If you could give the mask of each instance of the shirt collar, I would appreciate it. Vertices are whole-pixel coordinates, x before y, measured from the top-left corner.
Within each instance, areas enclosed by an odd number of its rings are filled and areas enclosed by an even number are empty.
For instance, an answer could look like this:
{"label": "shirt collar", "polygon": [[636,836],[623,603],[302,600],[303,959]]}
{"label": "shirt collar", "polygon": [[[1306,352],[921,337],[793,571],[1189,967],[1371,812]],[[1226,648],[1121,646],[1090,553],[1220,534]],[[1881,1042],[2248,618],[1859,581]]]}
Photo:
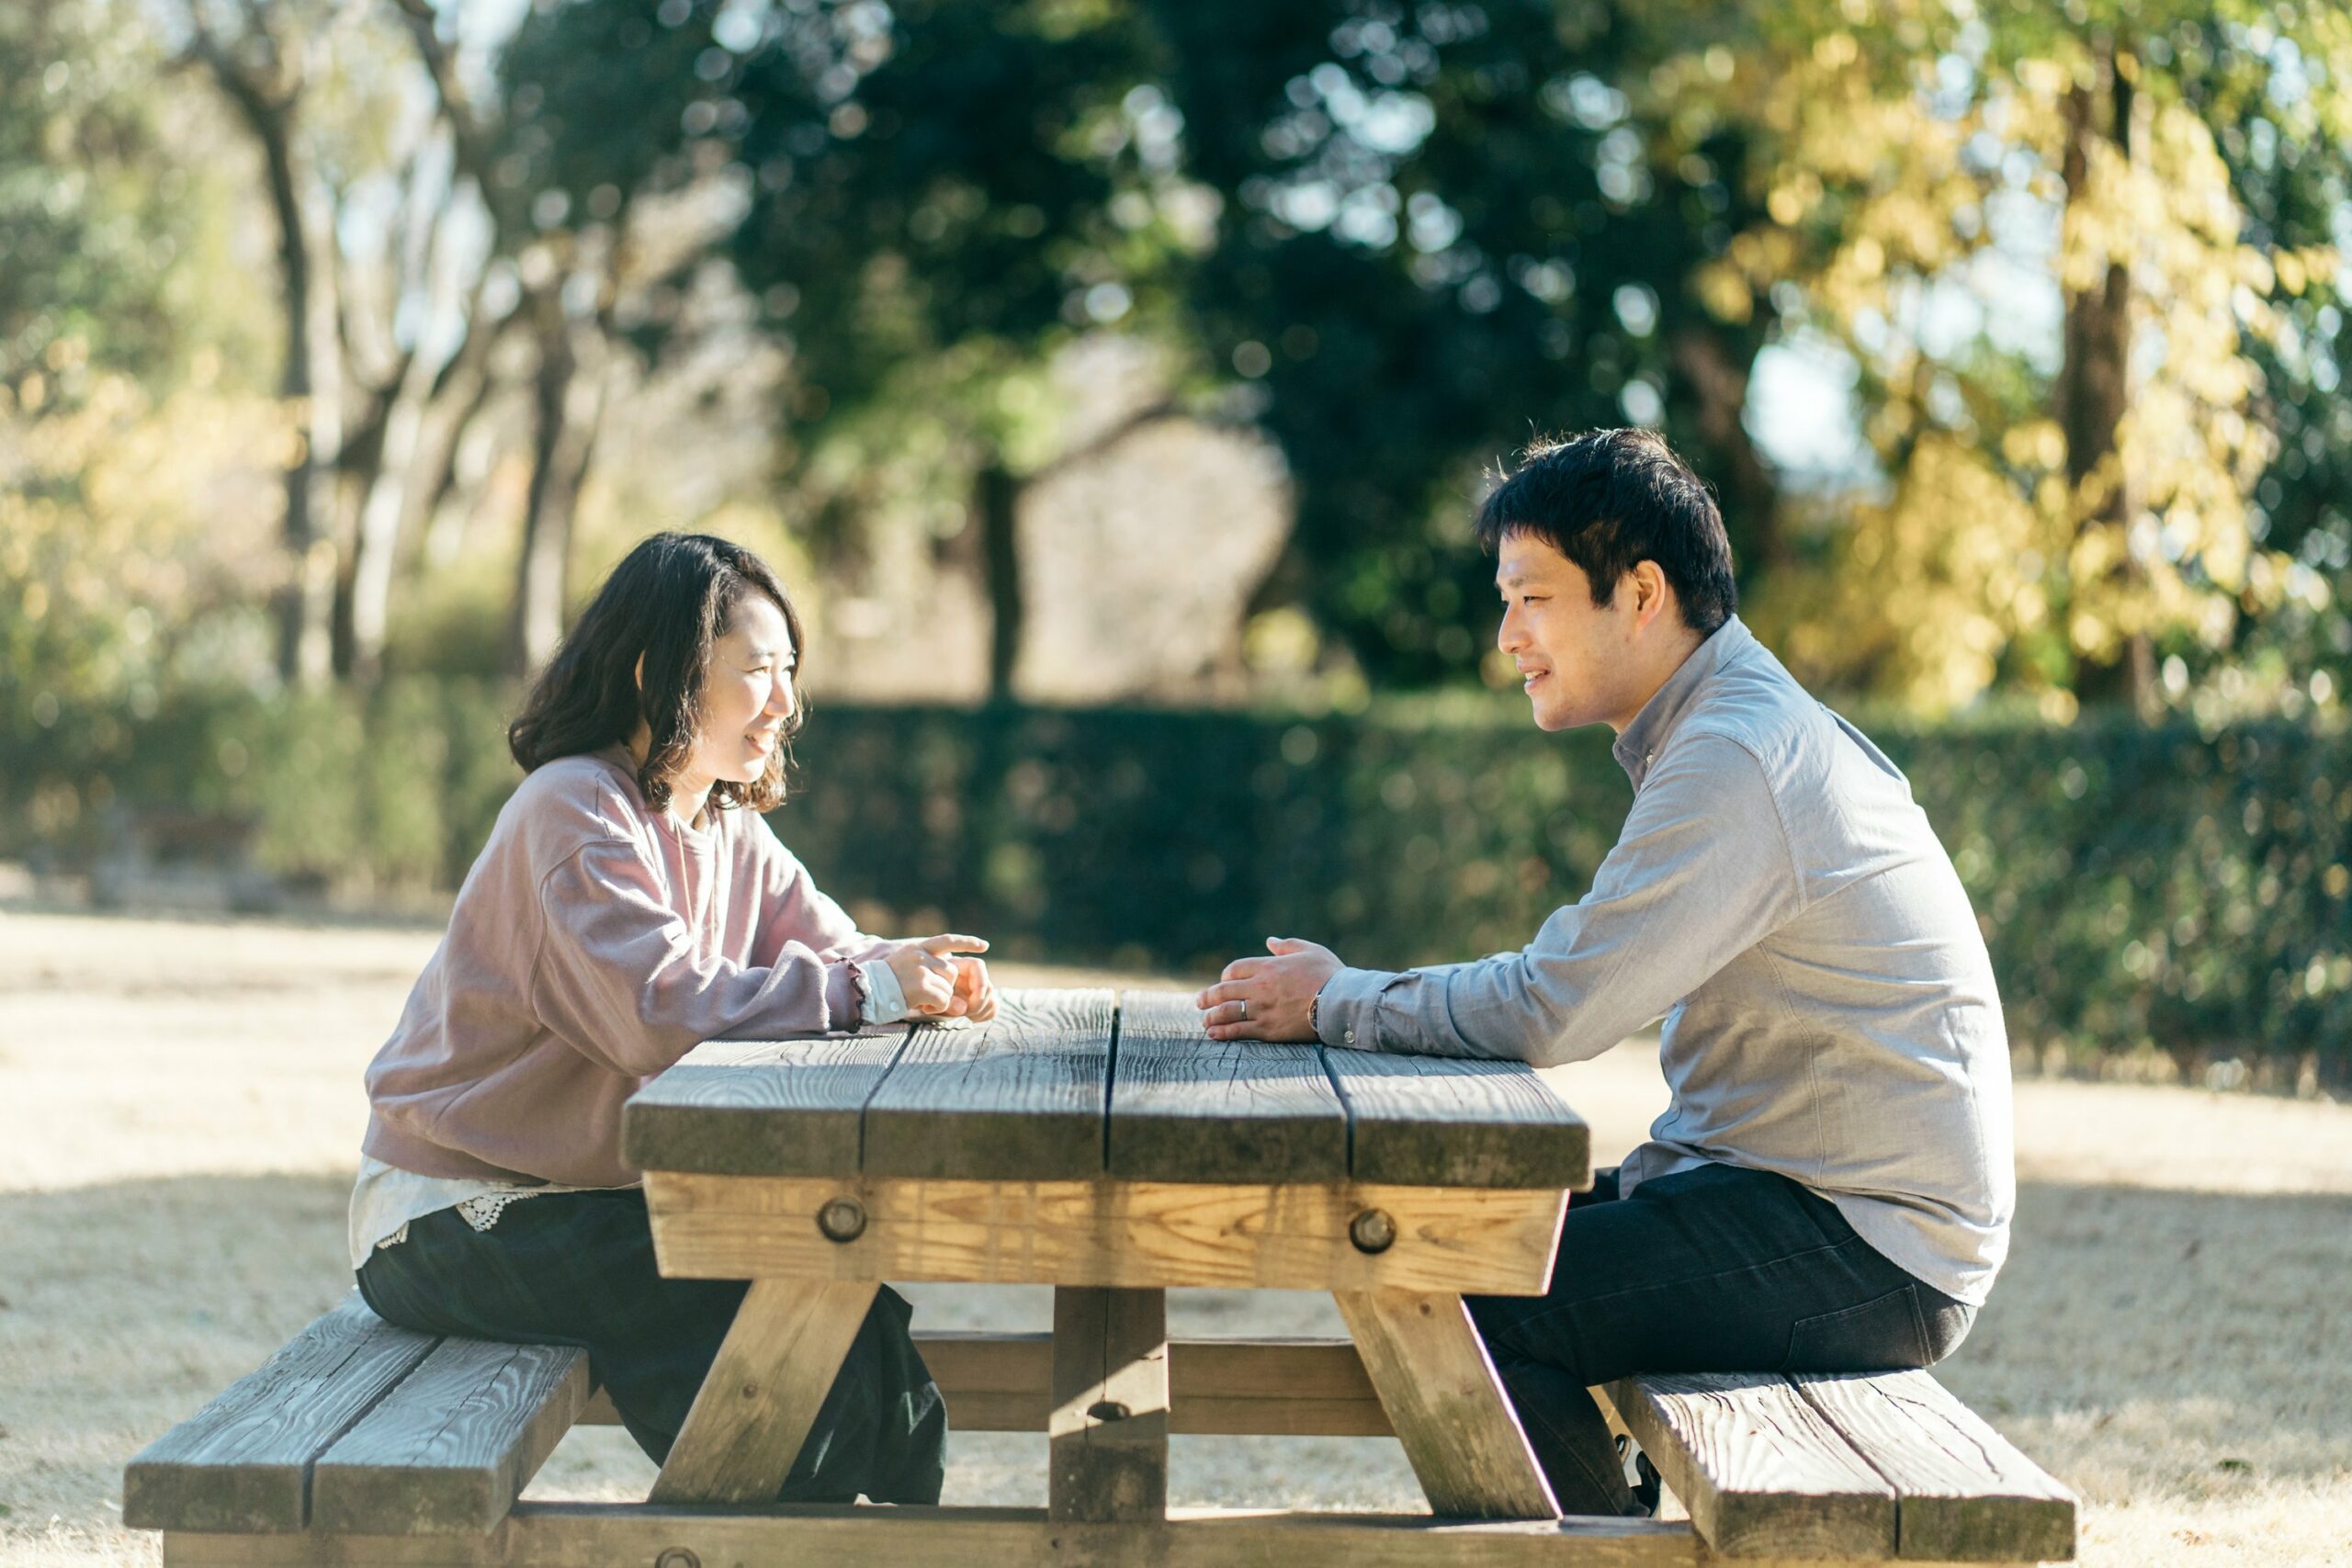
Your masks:
{"label": "shirt collar", "polygon": [[1755,643],[1754,639],[1736,615],[1708,637],[1651,697],[1613,744],[1613,753],[1639,790],[1658,751],[1663,749],[1690,708],[1696,703],[1706,682]]}

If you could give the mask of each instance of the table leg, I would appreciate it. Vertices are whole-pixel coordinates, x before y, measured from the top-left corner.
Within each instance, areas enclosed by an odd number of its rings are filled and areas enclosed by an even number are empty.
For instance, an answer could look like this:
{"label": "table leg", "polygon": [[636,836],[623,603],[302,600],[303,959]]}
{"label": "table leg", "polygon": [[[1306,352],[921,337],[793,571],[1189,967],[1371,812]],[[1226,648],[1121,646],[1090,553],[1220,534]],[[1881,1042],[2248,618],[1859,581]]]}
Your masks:
{"label": "table leg", "polygon": [[1385,1290],[1333,1292],[1372,1382],[1430,1504],[1439,1517],[1498,1519],[1557,1517],[1558,1507],[1460,1295]]}
{"label": "table leg", "polygon": [[769,1280],[753,1281],[650,1494],[654,1503],[762,1503],[773,1501],[815,1421],[879,1287],[873,1281]]}
{"label": "table leg", "polygon": [[1056,1521],[1126,1522],[1162,1519],[1166,1510],[1169,1371],[1164,1290],[1062,1287],[1056,1290],[1050,1414],[1049,1515]]}

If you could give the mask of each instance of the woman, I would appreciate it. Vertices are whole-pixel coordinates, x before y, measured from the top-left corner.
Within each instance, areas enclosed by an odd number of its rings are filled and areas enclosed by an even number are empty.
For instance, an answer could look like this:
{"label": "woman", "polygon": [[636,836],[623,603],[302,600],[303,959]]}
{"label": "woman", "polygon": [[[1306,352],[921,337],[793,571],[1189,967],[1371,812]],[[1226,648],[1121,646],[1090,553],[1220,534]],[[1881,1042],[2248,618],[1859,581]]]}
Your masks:
{"label": "woman", "polygon": [[[461,887],[447,934],[367,1076],[372,1111],[350,1218],[353,1258],[363,1297],[385,1319],[426,1332],[510,1341],[582,1345],[629,1433],[657,1463],[667,1455],[747,1288],[743,1283],[662,1279],[656,1269],[643,1193],[620,1154],[620,1107],[632,1091],[706,1039],[852,1030],[914,1016],[991,1017],[996,1004],[977,939],[952,935],[891,942],[862,934],[777,840],[759,814],[784,798],[783,761],[802,712],[796,682],[801,625],[781,582],[756,555],[715,536],[664,534],[647,539],[616,568],[532,692],[508,739],[526,776]],[[908,1303],[882,1289],[779,1495],[786,1501],[936,1502],[944,1466],[944,1406],[908,1332]]]}

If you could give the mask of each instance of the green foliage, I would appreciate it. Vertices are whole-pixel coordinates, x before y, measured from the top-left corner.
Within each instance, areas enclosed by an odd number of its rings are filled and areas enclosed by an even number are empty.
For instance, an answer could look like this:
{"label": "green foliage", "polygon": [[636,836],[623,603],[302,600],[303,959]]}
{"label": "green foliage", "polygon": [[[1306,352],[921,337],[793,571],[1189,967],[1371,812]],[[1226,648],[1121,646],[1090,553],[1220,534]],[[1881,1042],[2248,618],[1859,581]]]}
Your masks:
{"label": "green foliage", "polygon": [[300,886],[337,885],[358,893],[455,887],[478,852],[516,778],[504,747],[504,694],[478,681],[415,679],[389,682],[375,694],[325,694],[263,698],[243,691],[187,691],[158,705],[64,706],[53,701],[0,705],[0,853],[85,864],[104,855],[122,834],[153,817],[189,811],[254,829],[252,854],[260,867]]}
{"label": "green foliage", "polygon": [[[1358,965],[1453,961],[1523,945],[1552,909],[1580,896],[1621,823],[1631,792],[1600,730],[1552,738],[1528,728],[1515,704],[1476,702],[1385,707],[1355,718],[1161,711],[821,707],[803,738],[795,793],[772,820],[820,882],[872,930],[976,929],[1009,957],[1206,972],[1280,934],[1324,940]],[[2116,716],[2062,728],[2015,719],[1916,729],[1871,725],[1902,766],[1952,856],[1987,934],[2015,1042],[2073,1053],[2315,1060],[2324,1080],[2352,1084],[2352,737],[2337,729],[2256,723],[2208,733],[2185,724],[2143,728]],[[143,718],[127,710],[76,710],[0,732],[0,853],[92,857],[120,810],[188,807],[258,823],[258,856],[281,874],[373,888],[456,886],[517,779],[503,741],[507,693],[477,682],[406,679],[367,704],[345,698],[185,697]]]}

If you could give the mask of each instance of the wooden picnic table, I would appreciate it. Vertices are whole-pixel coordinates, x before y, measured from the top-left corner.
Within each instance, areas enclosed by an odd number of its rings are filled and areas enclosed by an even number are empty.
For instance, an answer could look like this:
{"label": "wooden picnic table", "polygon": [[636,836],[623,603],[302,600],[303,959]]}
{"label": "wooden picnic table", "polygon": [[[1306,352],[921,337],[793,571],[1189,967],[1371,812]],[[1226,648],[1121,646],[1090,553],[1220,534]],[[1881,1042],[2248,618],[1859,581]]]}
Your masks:
{"label": "wooden picnic table", "polygon": [[[1170,1286],[1329,1290],[1435,1515],[1459,1519],[1554,1519],[1558,1510],[1467,1314],[1464,1293],[1540,1294],[1547,1286],[1568,1190],[1589,1185],[1588,1129],[1524,1065],[1209,1040],[1188,994],[1035,989],[1007,994],[995,1021],[772,1042],[707,1043],[633,1098],[625,1113],[626,1156],[643,1169],[657,1253],[665,1274],[754,1282],[651,1494],[654,1504],[752,1505],[774,1498],[880,1283],[890,1280],[1051,1285],[1049,1521],[1153,1524],[1165,1520],[1171,1382],[1164,1293]],[[1283,1366],[1261,1358],[1274,1393],[1311,1399],[1314,1368]],[[970,1532],[971,1510],[953,1510],[933,1528]],[[964,1365],[959,1384],[989,1380]]]}
{"label": "wooden picnic table", "polygon": [[[1062,1562],[1113,1568],[1706,1568],[1710,1564],[2030,1562],[2075,1555],[2075,1498],[1925,1372],[1635,1374],[1597,1392],[1659,1467],[1689,1520],[1560,1517],[1464,1307],[1463,1293],[1539,1293],[1548,1283],[1566,1193],[1588,1179],[1586,1129],[1524,1066],[1207,1041],[1188,997],[1151,992],[1026,991],[988,1026],[914,1026],[795,1041],[708,1043],[629,1102],[624,1139],[645,1175],[659,1258],[669,1273],[753,1282],[648,1502],[519,1501],[535,1471],[574,1424],[616,1420],[580,1346],[505,1344],[410,1332],[347,1301],[130,1461],[123,1522],[162,1533],[165,1568],[721,1568]],[[881,1280],[1031,1282],[1056,1289],[1052,1335],[916,1334],[957,1429],[1049,1433],[1048,1509],[783,1505],[772,1503]],[[1169,1433],[1397,1436],[1430,1500],[1431,1515],[1169,1510],[1165,1499]],[[1170,1286],[1331,1290],[1350,1340],[1170,1339],[1163,1294]]]}

